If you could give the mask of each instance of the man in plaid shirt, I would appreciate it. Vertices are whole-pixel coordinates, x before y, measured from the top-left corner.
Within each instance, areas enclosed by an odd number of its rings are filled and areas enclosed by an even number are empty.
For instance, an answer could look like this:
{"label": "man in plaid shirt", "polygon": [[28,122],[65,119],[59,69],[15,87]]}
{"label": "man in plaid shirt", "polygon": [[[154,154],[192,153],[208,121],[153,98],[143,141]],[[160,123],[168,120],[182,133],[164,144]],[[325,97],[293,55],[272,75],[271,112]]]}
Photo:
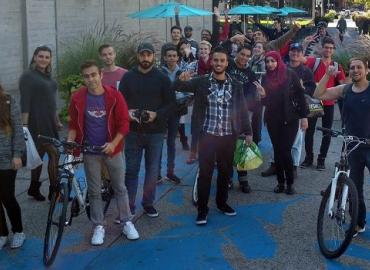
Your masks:
{"label": "man in plaid shirt", "polygon": [[214,48],[212,59],[212,73],[207,75],[195,78],[190,80],[190,74],[186,72],[182,73],[172,86],[176,91],[189,92],[194,92],[193,123],[193,131],[198,132],[200,136],[199,145],[199,164],[198,199],[198,215],[196,221],[196,225],[203,225],[207,223],[208,203],[214,166],[216,161],[218,170],[216,202],[217,208],[226,215],[235,217],[236,213],[227,203],[228,195],[228,180],[233,169],[232,164],[236,139],[241,135],[245,135],[246,144],[252,143],[252,133],[249,120],[248,111],[242,85],[239,81],[232,79],[226,72],[228,64],[228,58],[227,51],[221,47]]}

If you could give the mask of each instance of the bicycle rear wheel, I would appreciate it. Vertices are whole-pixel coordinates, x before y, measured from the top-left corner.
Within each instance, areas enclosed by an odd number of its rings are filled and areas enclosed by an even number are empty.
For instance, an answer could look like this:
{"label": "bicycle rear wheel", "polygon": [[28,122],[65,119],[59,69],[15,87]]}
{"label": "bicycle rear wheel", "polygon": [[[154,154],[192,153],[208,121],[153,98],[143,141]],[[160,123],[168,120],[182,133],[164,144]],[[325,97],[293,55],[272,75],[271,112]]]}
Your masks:
{"label": "bicycle rear wheel", "polygon": [[63,182],[59,186],[59,190],[53,194],[49,210],[46,231],[44,241],[43,260],[45,265],[49,266],[53,263],[58,251],[61,241],[65,225],[66,219],[66,215],[68,204],[69,193],[68,188],[68,184]]}
{"label": "bicycle rear wheel", "polygon": [[196,174],[194,180],[192,192],[192,201],[195,207],[196,205],[197,207],[198,197],[198,187],[197,189],[199,174],[199,167],[196,172]]}
{"label": "bicycle rear wheel", "polygon": [[[358,196],[356,187],[351,179],[343,175],[339,177],[334,201],[332,218],[328,213],[330,192],[331,190],[331,184],[328,186],[322,199],[319,211],[317,225],[317,237],[320,250],[325,257],[330,259],[339,257],[344,253],[351,241],[357,224],[358,210]],[[343,189],[346,184],[348,187],[348,194],[346,202],[345,210],[342,209],[341,202],[343,195]]]}

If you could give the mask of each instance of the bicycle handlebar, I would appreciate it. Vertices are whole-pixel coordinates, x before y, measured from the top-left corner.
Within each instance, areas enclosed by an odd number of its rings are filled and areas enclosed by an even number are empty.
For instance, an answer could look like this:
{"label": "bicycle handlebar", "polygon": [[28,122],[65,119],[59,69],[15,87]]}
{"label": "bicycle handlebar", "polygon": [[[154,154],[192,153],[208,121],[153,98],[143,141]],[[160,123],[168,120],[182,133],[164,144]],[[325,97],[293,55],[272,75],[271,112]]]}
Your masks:
{"label": "bicycle handlebar", "polygon": [[316,129],[323,132],[328,133],[330,136],[335,137],[341,136],[342,137],[350,141],[356,141],[361,144],[366,144],[370,145],[370,139],[362,138],[360,138],[356,136],[349,135],[345,135],[344,132],[339,131],[326,128],[321,127],[317,127]]}
{"label": "bicycle handlebar", "polygon": [[69,150],[80,149],[84,152],[89,151],[94,152],[98,152],[102,150],[102,146],[82,145],[75,142],[71,142],[63,140],[59,140],[54,138],[42,135],[38,135],[38,138],[48,142],[52,144],[56,147],[63,147]]}

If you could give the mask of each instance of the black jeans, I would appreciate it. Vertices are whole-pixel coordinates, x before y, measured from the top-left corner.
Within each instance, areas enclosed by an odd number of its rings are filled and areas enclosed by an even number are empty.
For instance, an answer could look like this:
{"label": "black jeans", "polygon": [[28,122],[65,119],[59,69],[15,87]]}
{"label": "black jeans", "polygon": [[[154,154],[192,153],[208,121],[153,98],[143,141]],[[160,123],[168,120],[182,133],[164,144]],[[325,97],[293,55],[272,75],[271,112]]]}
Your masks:
{"label": "black jeans", "polygon": [[23,231],[21,214],[21,210],[19,205],[15,197],[15,180],[17,171],[13,170],[0,170],[0,236],[7,236],[9,233],[6,221],[4,207],[9,218],[12,228],[12,233],[18,233]]}
{"label": "black jeans", "polygon": [[277,180],[280,185],[284,185],[286,179],[287,185],[292,185],[294,181],[293,172],[293,161],[291,151],[298,129],[299,122],[298,120],[286,123],[276,120],[267,121],[267,127],[270,138],[273,146],[275,163],[277,175]]}
{"label": "black jeans", "polygon": [[358,148],[352,152],[349,156],[349,162],[351,171],[350,172],[350,177],[354,182],[356,186],[358,192],[359,200],[359,205],[358,222],[357,222],[359,226],[364,227],[366,223],[366,205],[365,205],[363,188],[364,182],[364,171],[366,166],[370,172],[370,148]]}
{"label": "black jeans", "polygon": [[[57,167],[59,160],[59,155],[57,150],[52,144],[48,143],[47,143],[42,144],[37,146],[37,150],[42,160],[45,154],[47,154],[49,159],[48,162],[48,174],[50,183],[50,187],[51,186],[55,187],[57,184]],[[42,166],[44,165],[40,165],[40,166],[32,170],[31,171],[31,184],[36,182],[37,184],[39,181],[42,170]]]}
{"label": "black jeans", "polygon": [[199,142],[199,170],[200,168],[198,186],[198,212],[208,212],[208,203],[210,191],[213,172],[216,160],[218,173],[217,180],[217,184],[216,203],[217,207],[221,207],[227,202],[228,196],[228,181],[233,169],[233,157],[236,140],[236,136],[232,135],[226,136],[215,136],[208,134],[201,134]]}
{"label": "black jeans", "polygon": [[[318,118],[316,117],[314,118],[308,118],[308,128],[305,135],[305,145],[306,157],[310,159],[313,159],[313,150],[314,136],[316,125]],[[332,128],[334,115],[334,105],[329,105],[331,106],[324,106],[324,115],[322,118],[322,127],[330,129]],[[331,140],[331,136],[326,134],[327,133],[323,133],[323,135],[320,148],[320,153],[318,157],[318,158],[323,159],[325,159],[330,145]]]}

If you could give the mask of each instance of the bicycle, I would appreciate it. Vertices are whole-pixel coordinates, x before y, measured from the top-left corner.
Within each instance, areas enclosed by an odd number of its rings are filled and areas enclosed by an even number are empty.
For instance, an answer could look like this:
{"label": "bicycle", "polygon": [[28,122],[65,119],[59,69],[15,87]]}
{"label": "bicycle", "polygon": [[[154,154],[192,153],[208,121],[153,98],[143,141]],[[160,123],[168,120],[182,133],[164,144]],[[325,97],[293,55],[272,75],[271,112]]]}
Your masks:
{"label": "bicycle", "polygon": [[[90,220],[90,208],[88,199],[86,178],[82,178],[76,179],[75,174],[75,169],[77,165],[83,163],[83,158],[72,156],[72,151],[78,149],[84,152],[100,152],[102,147],[82,145],[73,142],[61,141],[54,138],[39,135],[38,138],[54,145],[64,157],[63,158],[62,164],[58,165],[58,175],[57,180],[58,186],[51,198],[44,241],[43,257],[43,261],[46,266],[52,265],[56,257],[61,241],[65,226],[71,226],[73,218],[79,216],[84,210]],[[109,179],[103,177],[102,182],[102,199],[105,203],[104,208],[104,214],[106,213],[110,204],[113,192]],[[70,216],[67,220],[67,210],[69,202],[71,205],[70,212]]]}
{"label": "bicycle", "polygon": [[324,136],[338,137],[344,139],[339,162],[335,163],[334,175],[329,185],[323,194],[319,210],[317,224],[317,237],[320,250],[325,257],[331,259],[336,258],[342,255],[350,244],[356,229],[358,213],[358,195],[356,187],[354,183],[350,178],[350,170],[348,160],[349,155],[362,144],[370,144],[370,140],[346,135],[342,132],[319,127],[316,129],[324,132]]}

